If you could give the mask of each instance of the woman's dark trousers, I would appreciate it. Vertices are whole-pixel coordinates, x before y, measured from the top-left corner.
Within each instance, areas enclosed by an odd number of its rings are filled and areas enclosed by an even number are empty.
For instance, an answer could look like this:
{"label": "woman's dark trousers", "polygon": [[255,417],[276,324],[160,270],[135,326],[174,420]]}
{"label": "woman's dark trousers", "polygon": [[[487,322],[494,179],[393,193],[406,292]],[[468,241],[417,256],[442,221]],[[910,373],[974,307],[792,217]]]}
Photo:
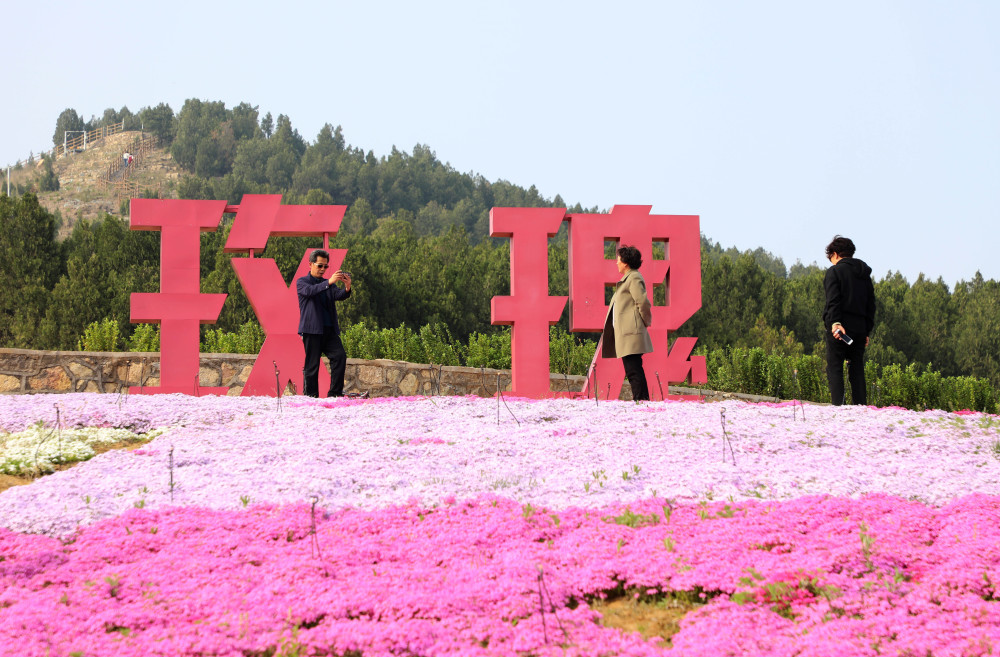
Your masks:
{"label": "woman's dark trousers", "polygon": [[649,400],[649,393],[642,363],[642,354],[634,354],[622,357],[625,373],[631,387],[633,399],[637,401]]}

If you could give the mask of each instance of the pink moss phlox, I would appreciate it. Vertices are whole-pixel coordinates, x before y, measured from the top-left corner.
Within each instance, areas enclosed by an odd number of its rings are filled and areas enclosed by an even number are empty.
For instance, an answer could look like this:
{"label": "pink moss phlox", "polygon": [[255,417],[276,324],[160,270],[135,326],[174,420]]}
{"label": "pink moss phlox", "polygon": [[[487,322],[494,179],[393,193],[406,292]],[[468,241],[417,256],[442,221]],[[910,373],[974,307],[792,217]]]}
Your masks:
{"label": "pink moss phlox", "polygon": [[[676,505],[668,512],[659,498],[598,509],[569,508],[559,513],[491,496],[433,508],[413,504],[368,511],[353,509],[317,510],[315,542],[311,506],[252,506],[242,511],[216,511],[194,507],[131,511],[82,529],[68,542],[0,530],[0,645],[18,645],[19,654],[205,654],[263,651],[293,641],[312,650],[361,650],[367,654],[562,654],[559,644],[568,643],[570,654],[658,655],[656,644],[594,624],[587,597],[606,591],[657,597],[674,591],[699,592],[707,604],[687,617],[672,641],[675,654],[711,655],[739,649],[740,654],[874,654],[872,645],[884,653],[976,654],[976,647],[1000,645],[1000,610],[995,601],[1000,557],[1000,499],[975,494],[938,508],[881,494],[857,500],[819,496],[790,501]],[[539,572],[549,595],[539,607]]]}

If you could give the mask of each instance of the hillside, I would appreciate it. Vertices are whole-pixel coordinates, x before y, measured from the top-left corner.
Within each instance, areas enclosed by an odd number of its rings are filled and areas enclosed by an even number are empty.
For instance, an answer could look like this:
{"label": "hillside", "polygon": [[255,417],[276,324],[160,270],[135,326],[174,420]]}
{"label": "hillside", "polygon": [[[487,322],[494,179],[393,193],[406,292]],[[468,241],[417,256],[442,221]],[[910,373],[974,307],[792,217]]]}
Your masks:
{"label": "hillside", "polygon": [[[79,219],[94,219],[107,213],[119,215],[122,209],[118,193],[114,187],[100,184],[110,165],[119,163],[123,153],[140,137],[140,131],[125,131],[94,142],[84,151],[58,157],[52,165],[60,184],[60,190],[37,193],[41,204],[51,212],[58,212],[63,220],[59,233],[60,238],[66,237]],[[165,148],[153,147],[142,158],[134,163],[127,180],[137,185],[140,194],[149,193],[164,198],[176,198],[177,181],[182,171]],[[11,184],[30,186],[40,178],[43,164],[40,158],[34,165],[11,171]]]}

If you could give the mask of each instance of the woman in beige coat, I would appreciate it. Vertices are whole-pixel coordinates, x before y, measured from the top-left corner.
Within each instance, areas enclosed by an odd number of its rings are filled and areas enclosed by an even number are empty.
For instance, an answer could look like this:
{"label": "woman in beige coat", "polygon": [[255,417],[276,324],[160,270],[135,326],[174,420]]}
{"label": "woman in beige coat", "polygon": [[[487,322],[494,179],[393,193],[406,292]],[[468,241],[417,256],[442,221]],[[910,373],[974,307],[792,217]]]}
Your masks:
{"label": "woman in beige coat", "polygon": [[621,358],[631,387],[634,401],[649,400],[648,388],[642,364],[642,354],[652,352],[653,348],[647,329],[652,320],[651,305],[648,299],[644,280],[638,270],[642,262],[641,253],[633,246],[623,246],[617,250],[617,265],[621,278],[616,287],[605,322],[602,344],[602,356],[606,358]]}

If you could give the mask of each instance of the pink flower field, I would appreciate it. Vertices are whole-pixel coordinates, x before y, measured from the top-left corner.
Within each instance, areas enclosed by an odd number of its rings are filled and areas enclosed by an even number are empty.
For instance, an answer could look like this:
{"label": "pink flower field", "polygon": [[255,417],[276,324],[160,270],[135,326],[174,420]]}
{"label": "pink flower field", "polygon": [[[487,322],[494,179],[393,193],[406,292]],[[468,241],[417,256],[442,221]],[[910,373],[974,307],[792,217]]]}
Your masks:
{"label": "pink flower field", "polygon": [[[154,437],[137,449],[111,451],[0,493],[0,655],[688,655],[1000,655],[1000,416],[807,405],[805,412],[790,405],[680,402],[652,403],[506,400],[467,398],[327,400],[255,398],[83,395],[0,397],[0,468],[44,452],[57,454],[75,428],[113,428]],[[662,637],[614,628],[601,617],[608,600],[653,614],[680,609],[680,628]]]}

